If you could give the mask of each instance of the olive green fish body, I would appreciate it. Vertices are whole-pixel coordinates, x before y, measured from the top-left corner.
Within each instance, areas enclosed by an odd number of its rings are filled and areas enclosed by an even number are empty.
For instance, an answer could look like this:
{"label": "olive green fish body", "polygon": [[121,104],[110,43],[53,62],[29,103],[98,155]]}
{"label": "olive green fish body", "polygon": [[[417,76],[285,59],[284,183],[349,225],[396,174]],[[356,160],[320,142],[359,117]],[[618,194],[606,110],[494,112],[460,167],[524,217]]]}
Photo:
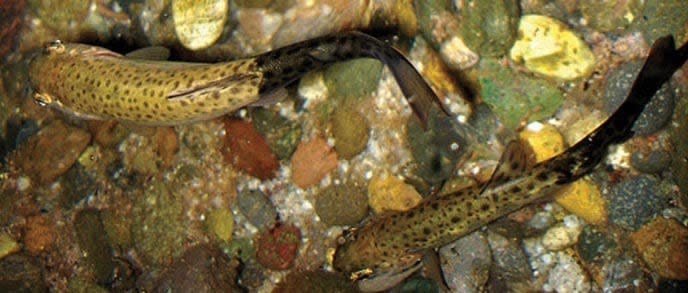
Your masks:
{"label": "olive green fish body", "polygon": [[513,142],[508,145],[491,179],[484,185],[471,187],[454,193],[429,197],[417,206],[407,211],[369,221],[345,236],[343,244],[338,247],[334,256],[333,265],[337,270],[352,273],[352,277],[370,276],[373,280],[378,276],[389,278],[388,274],[397,274],[416,262],[424,249],[441,247],[470,232],[537,199],[546,195],[568,183],[589,173],[603,158],[609,145],[622,142],[632,136],[632,126],[654,94],[688,58],[688,43],[676,50],[671,36],[656,41],[625,102],[601,125],[573,146],[554,158],[534,164],[519,142]]}
{"label": "olive green fish body", "polygon": [[128,58],[103,48],[80,44],[68,44],[54,43],[31,62],[29,73],[37,101],[83,118],[94,119],[115,119],[135,124],[154,125],[173,125],[209,119],[225,114],[252,103],[259,104],[261,99],[265,99],[309,72],[338,61],[364,57],[378,58],[390,67],[407,99],[423,124],[432,104],[442,105],[437,97],[420,75],[402,54],[379,40],[361,33],[348,32],[335,34],[297,43],[253,57],[233,61],[210,64],[141,60]]}

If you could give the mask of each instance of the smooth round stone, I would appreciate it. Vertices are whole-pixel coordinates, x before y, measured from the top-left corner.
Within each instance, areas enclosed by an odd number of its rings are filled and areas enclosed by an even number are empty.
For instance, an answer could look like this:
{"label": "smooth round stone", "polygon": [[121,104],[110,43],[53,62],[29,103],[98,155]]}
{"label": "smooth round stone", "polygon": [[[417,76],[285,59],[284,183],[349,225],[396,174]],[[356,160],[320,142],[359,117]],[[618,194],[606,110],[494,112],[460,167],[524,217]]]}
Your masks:
{"label": "smooth round stone", "polygon": [[228,13],[228,1],[224,0],[172,0],[172,10],[175,32],[181,44],[188,49],[195,50],[206,48],[214,44],[218,39],[222,33]]}

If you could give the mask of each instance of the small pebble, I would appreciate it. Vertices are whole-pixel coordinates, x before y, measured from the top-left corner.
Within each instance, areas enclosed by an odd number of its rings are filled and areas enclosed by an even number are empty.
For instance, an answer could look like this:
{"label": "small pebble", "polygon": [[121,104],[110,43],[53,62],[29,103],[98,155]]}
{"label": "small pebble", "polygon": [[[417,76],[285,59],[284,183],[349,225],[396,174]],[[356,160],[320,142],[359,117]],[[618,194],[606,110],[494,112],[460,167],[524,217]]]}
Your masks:
{"label": "small pebble", "polygon": [[639,229],[631,234],[630,238],[635,245],[636,250],[642,257],[646,264],[663,278],[681,280],[688,280],[688,238],[688,228],[673,220],[659,217],[649,223],[644,225]]}
{"label": "small pebble", "polygon": [[610,193],[606,196],[609,219],[611,223],[618,225],[629,230],[635,230],[650,220],[658,213],[667,207],[667,199],[670,198],[670,187],[653,177],[646,175],[640,175],[627,178],[611,187]]}
{"label": "small pebble", "polygon": [[233,216],[231,210],[224,208],[218,208],[210,211],[206,218],[206,224],[208,231],[218,239],[222,241],[230,241],[232,237],[234,222]]}
{"label": "small pebble", "polygon": [[276,222],[277,216],[277,212],[275,207],[267,196],[259,190],[243,190],[237,194],[236,204],[239,210],[248,220],[252,224],[259,230],[266,230],[272,228]]}
{"label": "small pebble", "polygon": [[370,206],[376,214],[380,215],[389,212],[405,211],[417,205],[422,200],[422,196],[410,185],[403,182],[404,181],[395,176],[383,176],[385,177],[376,176],[371,179],[368,185],[368,201]]}
{"label": "small pebble", "polygon": [[332,117],[332,133],[335,139],[335,149],[338,155],[343,159],[350,159],[352,158],[364,150],[368,142],[370,128],[365,118],[357,111],[349,106],[344,106],[335,111]]}
{"label": "small pebble", "polygon": [[263,136],[256,131],[251,123],[235,118],[229,118],[225,120],[225,127],[226,133],[224,146],[222,150],[225,160],[239,169],[251,175],[264,180],[269,179],[275,176],[275,172],[279,166],[277,158],[270,149]]}
{"label": "small pebble", "polygon": [[563,187],[554,193],[554,198],[556,202],[570,212],[581,218],[587,222],[593,224],[604,224],[607,220],[607,216],[606,203],[604,198],[596,185],[587,179],[583,178],[575,181]]}
{"label": "small pebble", "polygon": [[292,178],[295,184],[302,188],[306,188],[317,183],[331,171],[335,169],[338,163],[337,154],[326,142],[323,138],[317,137],[309,141],[300,143],[291,158],[292,170]]}
{"label": "small pebble", "polygon": [[542,243],[545,248],[551,251],[556,251],[561,250],[572,245],[576,243],[581,232],[583,227],[580,223],[575,220],[573,224],[569,223],[567,226],[566,222],[561,224],[556,225],[548,230],[542,237]]}
{"label": "small pebble", "polygon": [[328,187],[318,194],[315,201],[315,210],[322,221],[329,225],[354,225],[360,222],[368,213],[367,196],[362,188],[353,183],[345,183],[347,184],[333,185]]}
{"label": "small pebble", "polygon": [[256,257],[259,263],[267,268],[277,270],[285,270],[289,268],[293,265],[301,240],[301,231],[296,227],[289,224],[279,224],[272,229],[264,232],[257,236],[256,243]]}
{"label": "small pebble", "polygon": [[188,49],[193,50],[197,50],[209,47],[216,42],[222,33],[226,19],[230,15],[228,1],[220,0],[171,0],[171,10],[176,34],[181,44]]}
{"label": "small pebble", "polygon": [[479,292],[479,288],[483,287],[488,280],[489,272],[492,261],[491,251],[484,233],[480,232],[473,232],[451,243],[440,248],[439,253],[443,274],[448,287],[455,292]]}

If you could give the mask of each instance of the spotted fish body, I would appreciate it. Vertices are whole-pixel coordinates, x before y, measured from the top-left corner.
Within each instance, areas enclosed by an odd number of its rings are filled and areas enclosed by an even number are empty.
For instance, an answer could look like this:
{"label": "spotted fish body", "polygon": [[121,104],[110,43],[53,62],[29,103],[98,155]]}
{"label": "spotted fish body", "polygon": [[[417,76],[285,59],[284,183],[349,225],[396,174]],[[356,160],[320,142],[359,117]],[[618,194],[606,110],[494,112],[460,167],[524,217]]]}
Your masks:
{"label": "spotted fish body", "polygon": [[259,104],[308,72],[339,61],[363,57],[376,58],[388,65],[417,116],[424,123],[428,112],[434,104],[441,105],[436,95],[410,63],[402,54],[383,42],[360,32],[345,32],[322,37],[290,45],[261,55],[233,61],[210,64],[144,60],[128,58],[103,48],[81,44],[69,44],[53,43],[30,63],[29,74],[37,101],[85,119],[116,119],[134,124],[151,125],[175,125],[214,118],[250,104]]}
{"label": "spotted fish body", "polygon": [[626,100],[608,120],[576,144],[558,156],[535,165],[519,143],[513,142],[508,145],[493,176],[485,185],[472,187],[448,194],[432,196],[410,210],[369,221],[345,236],[343,244],[338,247],[334,257],[333,265],[338,270],[351,273],[354,278],[368,275],[370,279],[387,274],[398,274],[418,261],[424,249],[440,247],[490,222],[558,189],[565,184],[589,173],[604,157],[608,145],[624,141],[632,136],[632,125],[656,91],[688,59],[688,43],[676,51],[672,37],[665,37],[655,43]]}

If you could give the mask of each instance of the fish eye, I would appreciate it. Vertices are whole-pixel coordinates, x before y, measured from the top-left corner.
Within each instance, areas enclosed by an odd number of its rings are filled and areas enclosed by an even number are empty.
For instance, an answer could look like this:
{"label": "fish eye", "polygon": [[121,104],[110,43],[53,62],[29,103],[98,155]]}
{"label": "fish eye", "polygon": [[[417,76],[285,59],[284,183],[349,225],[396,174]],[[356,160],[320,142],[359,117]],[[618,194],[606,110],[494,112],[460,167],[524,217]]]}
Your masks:
{"label": "fish eye", "polygon": [[52,102],[52,98],[48,95],[37,93],[35,93],[34,96],[34,100],[39,106],[44,107],[50,105]]}
{"label": "fish eye", "polygon": [[65,48],[63,42],[60,40],[53,40],[46,46],[45,51],[48,53],[60,53],[64,52]]}

